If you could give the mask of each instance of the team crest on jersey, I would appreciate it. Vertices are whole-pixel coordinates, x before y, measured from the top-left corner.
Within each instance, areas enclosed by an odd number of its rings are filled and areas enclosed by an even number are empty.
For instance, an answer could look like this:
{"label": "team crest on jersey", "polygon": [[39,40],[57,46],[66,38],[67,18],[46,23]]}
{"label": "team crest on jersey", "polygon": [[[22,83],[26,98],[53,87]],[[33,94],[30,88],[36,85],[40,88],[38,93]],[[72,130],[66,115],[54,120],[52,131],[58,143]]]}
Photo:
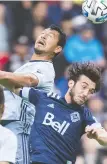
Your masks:
{"label": "team crest on jersey", "polygon": [[80,120],[80,116],[78,112],[73,112],[75,113],[70,114],[71,120],[72,122],[76,122]]}

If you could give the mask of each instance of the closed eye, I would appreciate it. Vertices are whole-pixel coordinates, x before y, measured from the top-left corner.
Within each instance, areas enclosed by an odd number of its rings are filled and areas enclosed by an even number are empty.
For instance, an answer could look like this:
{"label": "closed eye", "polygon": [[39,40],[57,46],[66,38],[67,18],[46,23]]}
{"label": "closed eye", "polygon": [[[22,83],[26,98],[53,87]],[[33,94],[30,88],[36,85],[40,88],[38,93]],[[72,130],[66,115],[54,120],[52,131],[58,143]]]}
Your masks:
{"label": "closed eye", "polygon": [[47,35],[52,38],[53,37],[55,36],[52,34]]}
{"label": "closed eye", "polygon": [[89,90],[90,94],[94,94],[95,92],[95,90],[90,90],[90,92]]}
{"label": "closed eye", "polygon": [[82,85],[82,88],[85,89],[88,87],[86,85]]}

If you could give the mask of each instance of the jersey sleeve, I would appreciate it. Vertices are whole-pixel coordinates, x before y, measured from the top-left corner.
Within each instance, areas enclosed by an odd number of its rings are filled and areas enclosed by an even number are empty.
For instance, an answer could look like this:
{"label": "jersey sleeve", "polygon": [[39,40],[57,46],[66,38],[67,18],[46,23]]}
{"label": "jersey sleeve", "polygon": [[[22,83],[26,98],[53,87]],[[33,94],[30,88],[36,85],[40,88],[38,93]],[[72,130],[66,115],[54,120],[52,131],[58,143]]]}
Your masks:
{"label": "jersey sleeve", "polygon": [[41,98],[42,94],[43,94],[42,91],[40,91],[36,89],[32,88],[24,87],[24,88],[20,90],[19,96],[23,98],[28,101],[34,105],[38,105],[37,104]]}
{"label": "jersey sleeve", "polygon": [[44,77],[45,79],[45,74],[43,72],[39,72],[39,70],[36,70],[38,71],[31,73],[34,75],[38,78],[39,81],[38,86],[42,84],[43,82]]}
{"label": "jersey sleeve", "polygon": [[85,126],[90,125],[96,126],[97,127],[101,127],[101,125],[97,120],[92,114],[90,110],[89,109],[85,109],[84,112],[84,120]]}
{"label": "jersey sleeve", "polygon": [[8,162],[14,164],[15,163],[17,148],[17,138],[16,137],[12,132],[11,135],[7,136],[5,140],[4,139],[4,143],[3,141],[2,144],[0,148],[0,162]]}
{"label": "jersey sleeve", "polygon": [[53,69],[54,68],[50,66],[49,68],[47,65],[42,65],[44,66],[40,65],[40,66],[44,68],[41,69],[40,67],[34,72],[31,73],[36,76],[38,78],[39,82],[37,86],[37,88],[43,88],[41,89],[47,92],[49,92],[53,90],[54,82],[55,74]]}

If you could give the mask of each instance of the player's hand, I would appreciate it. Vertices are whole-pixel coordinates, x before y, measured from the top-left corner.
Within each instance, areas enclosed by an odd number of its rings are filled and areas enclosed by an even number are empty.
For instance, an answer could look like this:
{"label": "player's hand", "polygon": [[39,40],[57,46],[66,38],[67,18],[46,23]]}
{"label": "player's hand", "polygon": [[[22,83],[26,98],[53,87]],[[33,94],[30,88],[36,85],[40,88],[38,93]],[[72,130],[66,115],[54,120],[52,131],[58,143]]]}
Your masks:
{"label": "player's hand", "polygon": [[100,127],[88,126],[90,125],[86,126],[85,131],[87,135],[87,137],[91,139],[95,139],[98,140],[99,138],[104,136],[106,132],[102,127]]}
{"label": "player's hand", "polygon": [[2,80],[7,79],[8,75],[8,72],[2,71],[0,69],[0,80]]}
{"label": "player's hand", "polygon": [[87,135],[88,138],[92,139],[92,138],[97,140],[98,141],[100,145],[106,146],[107,144],[107,131],[101,127],[87,126],[85,129],[85,131]]}

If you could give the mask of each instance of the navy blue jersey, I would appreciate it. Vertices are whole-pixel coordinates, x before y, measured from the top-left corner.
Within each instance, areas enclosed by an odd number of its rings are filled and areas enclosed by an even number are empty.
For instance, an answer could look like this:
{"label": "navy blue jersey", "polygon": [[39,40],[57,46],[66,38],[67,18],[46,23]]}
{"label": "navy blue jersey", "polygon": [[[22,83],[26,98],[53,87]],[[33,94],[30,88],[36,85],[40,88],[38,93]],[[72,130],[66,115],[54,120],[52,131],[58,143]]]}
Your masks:
{"label": "navy blue jersey", "polygon": [[21,96],[29,101],[36,106],[36,113],[34,123],[32,127],[30,138],[30,151],[31,161],[34,162],[42,162],[48,164],[66,164],[68,160],[72,162],[76,161],[74,159],[76,155],[76,151],[81,137],[84,133],[85,127],[88,125],[94,124],[94,123],[99,125],[95,120],[92,115],[90,111],[84,107],[78,105],[68,104],[66,102],[64,98],[60,98],[58,95],[53,93],[49,94],[40,91],[32,88],[23,88],[20,92],[20,96]]}

